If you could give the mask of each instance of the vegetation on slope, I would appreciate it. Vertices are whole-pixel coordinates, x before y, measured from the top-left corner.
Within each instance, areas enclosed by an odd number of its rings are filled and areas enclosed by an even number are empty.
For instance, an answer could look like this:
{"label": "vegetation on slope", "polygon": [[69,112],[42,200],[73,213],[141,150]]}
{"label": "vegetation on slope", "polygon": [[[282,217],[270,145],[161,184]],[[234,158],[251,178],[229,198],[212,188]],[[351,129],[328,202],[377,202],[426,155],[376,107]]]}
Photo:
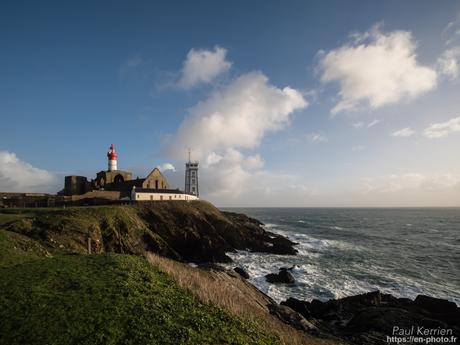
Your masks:
{"label": "vegetation on slope", "polygon": [[147,252],[153,252],[176,260],[197,262],[226,261],[231,260],[225,253],[237,249],[246,249],[284,254],[295,254],[292,242],[281,236],[265,231],[258,222],[245,216],[221,212],[211,204],[202,201],[188,202],[152,202],[124,205],[36,209],[14,209],[0,210],[0,229],[23,234],[39,241],[47,247],[64,249],[73,252],[86,253],[88,240],[90,237],[93,253],[112,252],[143,255]]}
{"label": "vegetation on slope", "polygon": [[[166,274],[149,264],[142,258],[129,255],[111,254],[89,255],[74,255],[54,253],[54,257],[47,257],[41,246],[22,236],[0,230],[0,247],[16,254],[14,259],[6,261],[4,256],[0,257],[0,344],[278,344],[278,340],[272,336],[265,335],[256,324],[233,315],[214,305],[202,302],[188,291],[180,287]],[[30,246],[16,247],[23,241],[27,241]]]}

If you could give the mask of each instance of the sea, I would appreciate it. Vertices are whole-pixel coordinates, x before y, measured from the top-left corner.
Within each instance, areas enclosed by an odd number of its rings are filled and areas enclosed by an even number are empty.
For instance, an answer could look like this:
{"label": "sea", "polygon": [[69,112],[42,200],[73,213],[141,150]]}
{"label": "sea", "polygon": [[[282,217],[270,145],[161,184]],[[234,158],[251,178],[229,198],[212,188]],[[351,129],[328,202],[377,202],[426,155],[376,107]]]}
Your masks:
{"label": "sea", "polygon": [[[415,298],[419,293],[452,301],[460,305],[460,208],[381,208],[232,208],[224,210],[246,214],[263,222],[266,230],[285,236],[297,243],[295,247],[298,251],[298,255],[280,255],[243,251],[228,254],[234,261],[229,267],[242,266],[250,275],[249,281],[278,302],[293,297],[304,300],[318,299],[324,301],[377,290],[399,297]],[[264,276],[269,273],[278,273],[281,267],[293,267],[291,271],[296,281],[293,285],[267,283]]]}

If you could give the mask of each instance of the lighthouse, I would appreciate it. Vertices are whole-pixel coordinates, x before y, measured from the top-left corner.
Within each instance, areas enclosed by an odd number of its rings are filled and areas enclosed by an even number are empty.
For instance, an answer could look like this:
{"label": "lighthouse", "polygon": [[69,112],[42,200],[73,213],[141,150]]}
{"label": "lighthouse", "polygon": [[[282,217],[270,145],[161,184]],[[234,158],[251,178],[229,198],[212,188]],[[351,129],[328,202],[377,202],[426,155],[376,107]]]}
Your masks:
{"label": "lighthouse", "polygon": [[107,151],[108,163],[108,171],[113,171],[117,170],[117,154],[116,152],[113,144],[111,144],[111,145],[108,152]]}

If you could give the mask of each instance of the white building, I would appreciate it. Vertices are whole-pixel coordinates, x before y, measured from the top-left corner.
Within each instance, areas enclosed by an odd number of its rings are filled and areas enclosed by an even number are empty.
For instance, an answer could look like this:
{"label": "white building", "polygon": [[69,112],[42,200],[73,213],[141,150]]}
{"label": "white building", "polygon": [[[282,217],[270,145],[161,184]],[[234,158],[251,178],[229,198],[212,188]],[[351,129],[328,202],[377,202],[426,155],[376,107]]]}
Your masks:
{"label": "white building", "polygon": [[165,189],[161,189],[139,188],[133,187],[131,194],[131,200],[136,201],[190,201],[200,199],[195,195],[186,193],[179,190]]}

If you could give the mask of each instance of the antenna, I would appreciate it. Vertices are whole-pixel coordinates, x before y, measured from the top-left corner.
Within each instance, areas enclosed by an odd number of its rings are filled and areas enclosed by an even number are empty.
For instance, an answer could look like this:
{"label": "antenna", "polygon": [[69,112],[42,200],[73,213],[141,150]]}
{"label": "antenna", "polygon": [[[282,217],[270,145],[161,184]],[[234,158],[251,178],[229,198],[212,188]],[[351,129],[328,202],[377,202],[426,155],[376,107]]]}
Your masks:
{"label": "antenna", "polygon": [[188,148],[188,161],[190,164],[191,160],[191,150],[192,149]]}

